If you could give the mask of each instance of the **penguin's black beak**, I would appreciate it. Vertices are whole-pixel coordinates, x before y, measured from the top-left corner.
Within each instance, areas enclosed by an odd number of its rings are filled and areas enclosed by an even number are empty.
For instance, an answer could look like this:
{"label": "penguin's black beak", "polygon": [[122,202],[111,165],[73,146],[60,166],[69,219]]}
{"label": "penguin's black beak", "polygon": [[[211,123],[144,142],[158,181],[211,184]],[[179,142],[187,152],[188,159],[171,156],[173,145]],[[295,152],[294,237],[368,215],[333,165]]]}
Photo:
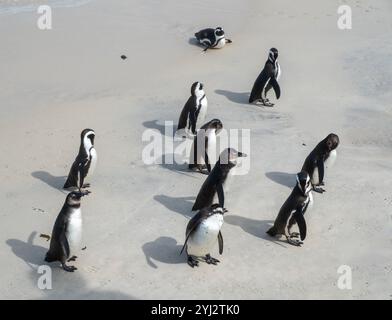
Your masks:
{"label": "penguin's black beak", "polygon": [[238,157],[247,157],[247,154],[240,152],[237,153]]}

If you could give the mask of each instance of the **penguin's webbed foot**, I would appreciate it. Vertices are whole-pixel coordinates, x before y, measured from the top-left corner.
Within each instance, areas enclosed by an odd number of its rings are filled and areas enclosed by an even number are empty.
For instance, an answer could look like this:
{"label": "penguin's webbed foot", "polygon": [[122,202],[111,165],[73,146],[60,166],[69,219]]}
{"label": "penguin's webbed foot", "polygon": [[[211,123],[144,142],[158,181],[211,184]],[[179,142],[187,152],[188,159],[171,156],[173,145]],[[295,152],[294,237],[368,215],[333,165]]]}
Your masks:
{"label": "penguin's webbed foot", "polygon": [[289,244],[291,244],[291,245],[300,247],[303,243],[302,241],[295,239],[295,240],[290,237],[285,236],[287,237],[286,238]]}
{"label": "penguin's webbed foot", "polygon": [[74,266],[68,266],[64,263],[62,266],[65,271],[69,272],[73,272],[78,269]]}
{"label": "penguin's webbed foot", "polygon": [[67,262],[76,261],[77,257],[78,256],[73,256],[67,260]]}
{"label": "penguin's webbed foot", "polygon": [[210,254],[207,254],[205,258],[206,263],[209,264],[217,265],[217,263],[221,262],[217,259],[210,256]]}
{"label": "penguin's webbed foot", "polygon": [[83,184],[82,188],[90,188],[91,187],[90,183],[87,183]]}
{"label": "penguin's webbed foot", "polygon": [[326,192],[326,190],[320,187],[315,187],[314,185],[313,190],[313,191],[317,193],[321,193],[321,194],[325,192]]}
{"label": "penguin's webbed foot", "polygon": [[228,39],[226,39],[226,43],[232,43],[232,40]]}
{"label": "penguin's webbed foot", "polygon": [[188,265],[192,267],[193,269],[196,265],[197,268],[199,266],[199,262],[191,256],[188,256],[187,261]]}
{"label": "penguin's webbed foot", "polygon": [[291,234],[290,232],[290,238],[296,238],[300,236],[300,233],[296,232],[292,232]]}

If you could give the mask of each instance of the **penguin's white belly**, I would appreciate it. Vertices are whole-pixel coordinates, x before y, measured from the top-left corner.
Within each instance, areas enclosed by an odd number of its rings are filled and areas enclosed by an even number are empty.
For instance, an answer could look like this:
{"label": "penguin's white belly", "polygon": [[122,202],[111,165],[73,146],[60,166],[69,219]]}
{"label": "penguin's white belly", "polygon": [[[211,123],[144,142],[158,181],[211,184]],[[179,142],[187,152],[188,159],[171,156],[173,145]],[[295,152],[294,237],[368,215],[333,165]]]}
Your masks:
{"label": "penguin's white belly", "polygon": [[226,43],[225,37],[224,37],[220,39],[219,39],[215,47],[213,47],[219,49],[224,47]]}
{"label": "penguin's white belly", "polygon": [[82,219],[81,210],[79,207],[78,209],[74,209],[70,216],[66,232],[66,236],[70,249],[71,252],[74,252],[81,248],[80,247],[80,246],[82,234]]}
{"label": "penguin's white belly", "polygon": [[204,256],[209,253],[217,241],[218,235],[221,228],[223,224],[223,216],[219,214],[215,214],[208,218],[201,223],[189,238],[187,244],[187,253],[190,255],[200,257]]}
{"label": "penguin's white belly", "polygon": [[204,121],[206,117],[207,110],[208,104],[207,98],[205,96],[201,101],[200,111],[199,112],[198,117],[196,121],[197,121],[197,127],[201,127],[204,123]]}
{"label": "penguin's white belly", "polygon": [[329,156],[326,160],[324,164],[326,169],[329,168],[331,168],[334,164],[336,160],[337,156],[337,152],[336,150],[332,150],[329,155]]}
{"label": "penguin's white belly", "polygon": [[97,159],[97,153],[94,147],[90,151],[91,162],[90,165],[88,172],[87,177],[91,177],[96,167]]}
{"label": "penguin's white belly", "polygon": [[319,183],[319,175],[318,168],[316,167],[313,172],[312,176],[312,180],[311,178],[313,184],[318,185]]}

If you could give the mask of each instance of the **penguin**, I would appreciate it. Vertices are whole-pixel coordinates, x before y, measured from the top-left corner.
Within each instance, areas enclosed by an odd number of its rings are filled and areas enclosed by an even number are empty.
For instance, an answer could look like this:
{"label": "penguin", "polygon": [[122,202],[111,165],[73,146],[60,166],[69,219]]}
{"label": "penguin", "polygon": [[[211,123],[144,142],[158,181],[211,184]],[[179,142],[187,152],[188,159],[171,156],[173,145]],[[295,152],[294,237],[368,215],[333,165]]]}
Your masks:
{"label": "penguin", "polygon": [[81,240],[82,230],[81,198],[91,192],[87,191],[76,191],[70,192],[67,196],[64,204],[55,222],[52,233],[49,251],[46,253],[45,261],[48,262],[60,261],[64,270],[68,272],[73,272],[78,269],[74,266],[69,266],[65,263],[72,261],[75,261],[77,257],[72,254],[77,250]]}
{"label": "penguin", "polygon": [[307,172],[310,176],[314,191],[320,193],[327,191],[319,186],[324,186],[324,178],[325,168],[329,168],[332,167],[337,157],[337,152],[336,150],[339,144],[339,138],[337,134],[331,133],[316,146],[308,156],[305,160],[303,165],[302,170]]}
{"label": "penguin", "polygon": [[[302,171],[296,175],[297,183],[290,195],[281,208],[275,221],[273,226],[266,232],[271,236],[284,235],[289,243],[296,246],[301,246],[303,240],[305,240],[307,231],[306,223],[304,217],[306,210],[313,205],[312,187],[308,173],[304,171]],[[291,228],[296,222],[298,225],[299,233],[291,232]],[[298,239],[292,239],[300,236],[301,241]]]}
{"label": "penguin", "polygon": [[192,170],[197,169],[203,174],[203,169],[207,169],[208,173],[211,172],[211,163],[216,163],[216,149],[217,148],[216,144],[217,136],[223,127],[222,122],[218,119],[213,119],[205,124],[198,130],[197,134],[194,138],[193,144],[191,150],[189,168]]}
{"label": "penguin", "polygon": [[211,206],[216,196],[218,197],[219,204],[223,209],[224,205],[224,192],[225,186],[232,172],[232,169],[236,166],[238,157],[246,157],[246,154],[238,151],[233,148],[227,148],[221,153],[219,158],[214,167],[203,184],[198,194],[194,205],[193,206],[192,211],[200,210],[200,209]]}
{"label": "penguin", "polygon": [[84,180],[92,175],[95,169],[97,160],[97,153],[94,147],[95,132],[91,129],[84,129],[81,133],[81,142],[78,154],[71,168],[67,179],[64,185],[63,189],[74,188],[86,188],[90,187],[90,184],[84,184]]}
{"label": "penguin", "polygon": [[186,239],[180,254],[186,249],[188,265],[193,268],[199,264],[198,258],[199,259],[203,257],[206,263],[216,265],[220,260],[211,257],[210,253],[217,240],[219,245],[219,254],[223,254],[223,237],[221,231],[223,223],[223,216],[227,211],[226,209],[221,207],[217,204],[215,204],[210,207],[203,208],[188,222],[186,230]]}
{"label": "penguin", "polygon": [[203,123],[207,112],[208,101],[207,100],[206,95],[203,89],[204,85],[199,82],[194,82],[191,87],[191,95],[184,106],[180,115],[177,131],[185,129],[185,133],[192,135],[196,135],[196,129],[199,124]]}
{"label": "penguin", "polygon": [[[280,98],[281,92],[280,87],[278,81],[280,77],[281,73],[281,69],[279,64],[277,60],[278,56],[278,50],[275,48],[271,48],[269,52],[268,58],[263,69],[257,78],[254,84],[250,96],[249,103],[263,104],[261,105],[272,107],[274,104],[270,102],[267,98],[267,92],[272,88],[274,89],[277,100]],[[264,98],[263,95],[263,90],[264,92]]]}
{"label": "penguin", "polygon": [[212,48],[217,49],[223,48],[226,44],[227,43],[231,43],[233,42],[229,39],[225,39],[225,34],[222,28],[218,27],[214,29],[213,28],[209,28],[201,30],[195,34],[196,39],[200,42],[199,43],[206,47],[203,51],[204,52],[208,51],[207,50]]}

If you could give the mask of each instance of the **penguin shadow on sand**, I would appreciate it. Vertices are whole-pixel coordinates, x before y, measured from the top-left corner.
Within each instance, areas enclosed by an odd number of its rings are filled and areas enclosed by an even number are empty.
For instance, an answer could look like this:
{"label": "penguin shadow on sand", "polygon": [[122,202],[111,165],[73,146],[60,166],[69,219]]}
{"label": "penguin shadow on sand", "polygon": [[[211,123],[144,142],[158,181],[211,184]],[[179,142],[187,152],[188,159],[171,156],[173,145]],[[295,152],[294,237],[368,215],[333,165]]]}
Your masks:
{"label": "penguin shadow on sand", "polygon": [[226,90],[217,89],[216,91],[215,89],[215,93],[225,96],[226,98],[232,102],[240,104],[248,104],[249,102],[250,93],[248,92],[234,92]]}
{"label": "penguin shadow on sand", "polygon": [[170,134],[171,131],[169,127],[168,130],[168,134],[166,134],[165,126],[164,122],[163,122],[159,120],[149,120],[151,121],[147,121],[143,122],[143,126],[148,129],[151,129],[156,130],[160,132],[162,136],[164,136],[166,135],[170,137],[174,137],[174,134],[177,127],[177,124],[174,124],[175,127],[173,129],[173,134]]}
{"label": "penguin shadow on sand", "polygon": [[154,262],[153,260],[168,264],[177,264],[186,263],[186,259],[184,254],[180,255],[182,245],[177,243],[175,239],[168,237],[161,236],[154,241],[145,243],[142,247],[142,249],[146,258],[146,261],[149,266],[155,269],[159,268]]}
{"label": "penguin shadow on sand", "polygon": [[275,182],[282,185],[290,188],[294,188],[296,184],[296,174],[287,173],[281,172],[267,172],[265,175],[266,177]]}
{"label": "penguin shadow on sand", "polygon": [[225,223],[235,226],[239,226],[242,230],[248,233],[253,236],[275,243],[283,247],[286,247],[281,244],[279,240],[273,237],[269,236],[266,232],[274,224],[274,220],[257,220],[244,217],[236,215],[232,215],[228,214],[224,219]]}
{"label": "penguin shadow on sand", "polygon": [[60,191],[64,193],[66,193],[63,189],[63,187],[66,181],[67,177],[68,176],[53,176],[53,175],[46,171],[35,171],[31,173],[33,177],[45,183],[51,187]]}
{"label": "penguin shadow on sand", "polygon": [[190,218],[194,215],[191,211],[194,202],[196,198],[197,197],[172,197],[164,195],[155,195],[153,199],[160,203],[164,206],[169,210],[180,214],[189,218]]}
{"label": "penguin shadow on sand", "polygon": [[[176,156],[172,154],[166,154],[161,156],[160,162],[159,162],[161,167],[167,170],[169,170],[176,173],[190,177],[194,179],[197,179],[197,175],[200,175],[200,173],[193,171],[188,168],[188,163],[176,163],[176,159],[172,157]],[[173,163],[166,163],[167,161],[166,162],[167,157],[169,159],[173,159]]]}
{"label": "penguin shadow on sand", "polygon": [[188,44],[189,44],[193,46],[195,46],[202,49],[205,48],[205,47],[200,44],[200,43],[195,37],[191,37],[190,39],[189,37]]}
{"label": "penguin shadow on sand", "polygon": [[[18,239],[9,239],[5,242],[10,248],[13,254],[24,262],[30,267],[31,271],[28,275],[32,285],[39,293],[44,295],[42,299],[114,299],[125,300],[134,299],[133,297],[117,291],[97,290],[89,289],[87,284],[81,274],[81,270],[78,270],[73,273],[66,272],[61,268],[59,263],[57,263],[58,267],[56,267],[56,263],[52,263],[48,264],[44,259],[49,247],[49,240],[46,248],[39,245],[33,244],[38,232],[35,231],[31,233],[26,242]],[[51,267],[52,271],[52,290],[40,290],[37,285],[39,277],[43,274],[38,274],[38,267],[42,265],[47,265]],[[81,265],[79,268],[82,269]]]}

